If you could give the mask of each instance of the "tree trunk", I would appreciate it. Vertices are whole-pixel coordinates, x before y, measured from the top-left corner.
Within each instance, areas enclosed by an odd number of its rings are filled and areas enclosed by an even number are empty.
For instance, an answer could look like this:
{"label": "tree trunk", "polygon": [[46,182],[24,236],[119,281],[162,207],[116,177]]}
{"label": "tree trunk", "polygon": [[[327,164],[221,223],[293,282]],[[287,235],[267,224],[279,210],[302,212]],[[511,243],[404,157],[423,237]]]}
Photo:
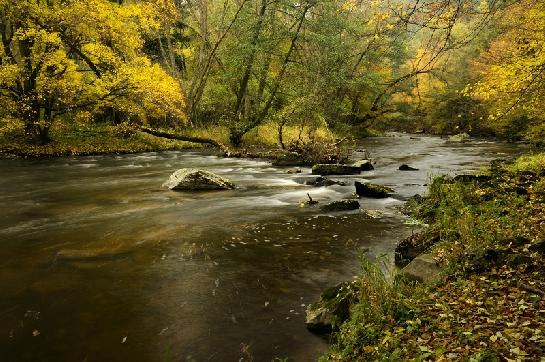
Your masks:
{"label": "tree trunk", "polygon": [[241,140],[243,135],[259,125],[265,120],[275,100],[281,84],[286,73],[287,67],[289,63],[296,44],[302,29],[303,24],[307,14],[311,7],[311,5],[306,5],[298,21],[297,27],[293,36],[288,50],[284,57],[279,74],[274,81],[271,87],[271,91],[265,104],[261,110],[256,114],[251,113],[250,118],[238,132],[235,136],[235,140]]}
{"label": "tree trunk", "polygon": [[187,96],[188,102],[187,113],[192,121],[197,121],[198,106],[201,100],[208,81],[208,76],[209,76],[213,60],[219,47],[228,34],[238,18],[245,5],[250,0],[243,0],[240,4],[233,18],[230,22],[226,29],[216,42],[207,56],[203,67],[201,64],[197,68],[192,79],[190,88]]}
{"label": "tree trunk", "polygon": [[227,156],[233,156],[238,153],[232,151],[231,149],[220,142],[211,139],[191,136],[171,133],[152,129],[147,127],[139,127],[140,131],[154,136],[173,140],[177,140],[195,143],[203,144],[207,144],[218,148]]}
{"label": "tree trunk", "polygon": [[250,43],[251,49],[250,54],[247,60],[245,65],[245,69],[243,73],[237,93],[237,99],[233,113],[236,119],[238,119],[242,110],[244,98],[245,98],[250,79],[255,61],[257,50],[257,44],[262,30],[264,19],[265,14],[267,9],[268,1],[266,0],[262,0],[260,8],[258,14],[258,19],[256,24],[254,28],[254,32],[252,36],[251,45]]}

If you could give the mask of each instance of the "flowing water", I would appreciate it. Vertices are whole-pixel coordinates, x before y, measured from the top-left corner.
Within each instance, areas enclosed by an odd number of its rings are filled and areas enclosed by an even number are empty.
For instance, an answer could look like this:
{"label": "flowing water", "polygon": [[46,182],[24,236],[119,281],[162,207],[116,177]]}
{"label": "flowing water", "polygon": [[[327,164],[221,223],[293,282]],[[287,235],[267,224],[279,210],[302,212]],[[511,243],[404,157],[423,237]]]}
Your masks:
{"label": "flowing water", "polygon": [[[429,176],[474,171],[489,160],[511,156],[519,151],[516,146],[482,141],[461,145],[447,144],[437,137],[394,135],[362,141],[376,162],[376,170],[349,177],[334,177],[345,181],[349,186],[314,187],[304,185],[304,180],[311,176],[308,168],[301,174],[287,174],[287,168],[273,168],[268,161],[218,158],[201,152],[174,152],[63,158],[47,160],[0,160],[0,361],[238,361],[248,349],[257,361],[269,361],[276,357],[299,361],[312,361],[327,350],[327,341],[306,331],[303,311],[325,288],[340,281],[349,280],[359,272],[358,257],[365,249],[370,256],[392,260],[395,243],[413,232],[409,220],[396,209],[406,198],[425,191]],[[238,187],[233,191],[191,193],[167,191],[160,186],[174,170],[185,167],[201,168],[229,177]],[[323,214],[318,208],[299,208],[308,193],[321,204],[352,196],[354,180],[368,180],[395,188],[395,196],[381,200],[361,199],[362,208],[371,212],[355,211]],[[421,169],[415,173],[396,170],[402,162]]]}

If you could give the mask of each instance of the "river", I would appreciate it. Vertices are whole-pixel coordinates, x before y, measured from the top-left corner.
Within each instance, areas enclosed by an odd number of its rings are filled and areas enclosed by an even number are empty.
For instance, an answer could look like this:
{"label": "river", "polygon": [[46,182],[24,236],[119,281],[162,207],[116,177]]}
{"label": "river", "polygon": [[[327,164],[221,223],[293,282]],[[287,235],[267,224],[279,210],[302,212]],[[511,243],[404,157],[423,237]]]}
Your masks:
{"label": "river", "polygon": [[[268,161],[220,158],[201,152],[175,152],[59,158],[43,160],[0,160],[0,361],[238,361],[247,348],[257,361],[269,361],[276,357],[297,361],[314,361],[327,350],[327,341],[306,331],[303,310],[327,287],[359,274],[358,256],[366,249],[369,256],[392,261],[395,242],[411,234],[415,227],[397,210],[404,200],[417,193],[424,194],[430,176],[474,171],[491,159],[507,157],[520,151],[520,146],[478,140],[465,144],[448,144],[436,137],[393,134],[388,136],[361,141],[376,162],[374,171],[342,178],[349,186],[314,187],[303,185],[311,169],[303,169],[303,174],[287,174],[287,168],[272,167]],[[231,191],[195,193],[171,192],[160,187],[174,170],[185,167],[202,168],[228,177],[239,187]],[[324,214],[317,208],[299,208],[308,193],[322,204],[347,197],[354,192],[353,181],[363,179],[395,188],[395,196],[382,200],[360,199],[362,208],[371,212],[356,211]],[[71,260],[57,256],[67,250],[86,251],[99,254],[102,258]],[[420,169],[412,173],[396,170],[402,162]]]}

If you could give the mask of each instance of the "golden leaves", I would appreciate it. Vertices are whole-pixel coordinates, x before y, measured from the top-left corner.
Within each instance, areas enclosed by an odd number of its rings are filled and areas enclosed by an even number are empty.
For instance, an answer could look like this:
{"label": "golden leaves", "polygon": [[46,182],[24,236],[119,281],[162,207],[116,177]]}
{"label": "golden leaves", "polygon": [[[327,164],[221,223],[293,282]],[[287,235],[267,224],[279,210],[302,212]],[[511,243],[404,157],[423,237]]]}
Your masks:
{"label": "golden leaves", "polygon": [[[46,3],[26,2],[22,3],[9,0],[2,0],[9,3],[8,12],[1,14],[22,25],[16,31],[11,47],[20,56],[0,63],[0,85],[11,86],[18,82],[27,86],[24,97],[5,92],[1,94],[3,103],[8,103],[11,98],[17,98],[14,114],[31,114],[38,118],[46,104],[51,109],[58,112],[70,111],[97,112],[102,107],[113,107],[144,121],[149,117],[161,119],[170,114],[183,120],[184,95],[179,82],[145,56],[142,50],[145,34],[154,32],[164,25],[160,20],[168,13],[173,17],[176,9],[172,0],[129,2],[122,5],[106,0],[73,1],[65,3],[53,1]],[[80,118],[89,119],[90,115],[86,113]],[[0,55],[5,55],[6,50],[2,47]],[[27,122],[44,121],[27,119]]]}

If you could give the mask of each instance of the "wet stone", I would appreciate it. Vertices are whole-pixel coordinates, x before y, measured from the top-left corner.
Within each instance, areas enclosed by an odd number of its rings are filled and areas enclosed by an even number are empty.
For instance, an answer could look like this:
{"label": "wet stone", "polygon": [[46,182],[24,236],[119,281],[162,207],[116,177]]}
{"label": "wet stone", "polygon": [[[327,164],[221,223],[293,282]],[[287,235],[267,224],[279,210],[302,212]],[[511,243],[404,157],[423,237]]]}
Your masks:
{"label": "wet stone", "polygon": [[355,210],[360,208],[360,203],[356,200],[338,200],[322,206],[321,210],[324,211],[330,212],[339,211],[346,211]]}
{"label": "wet stone", "polygon": [[386,198],[390,196],[394,191],[394,190],[386,186],[369,183],[362,183],[356,180],[355,185],[356,189],[356,193],[359,197],[380,198]]}
{"label": "wet stone", "polygon": [[187,168],[178,170],[172,174],[168,180],[163,185],[163,186],[175,191],[192,191],[215,190],[223,190],[234,189],[235,187],[230,181],[223,177],[207,171]]}
{"label": "wet stone", "polygon": [[326,175],[344,175],[359,174],[361,170],[361,167],[351,165],[341,164],[317,164],[313,166],[312,171],[313,174]]}

